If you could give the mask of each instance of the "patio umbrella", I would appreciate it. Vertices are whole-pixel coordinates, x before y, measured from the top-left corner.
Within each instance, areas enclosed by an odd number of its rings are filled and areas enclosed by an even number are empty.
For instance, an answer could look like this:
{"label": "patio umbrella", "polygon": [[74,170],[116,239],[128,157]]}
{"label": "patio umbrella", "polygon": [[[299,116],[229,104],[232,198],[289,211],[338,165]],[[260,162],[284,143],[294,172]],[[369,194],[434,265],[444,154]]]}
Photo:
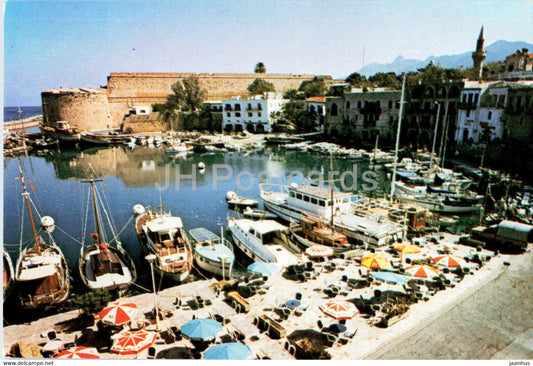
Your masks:
{"label": "patio umbrella", "polygon": [[312,245],[305,250],[305,253],[311,257],[327,257],[333,255],[334,252],[332,248],[322,245]]}
{"label": "patio umbrella", "polygon": [[275,273],[279,270],[278,266],[272,263],[260,262],[254,262],[247,267],[247,270],[250,272],[259,274],[264,276],[268,276]]}
{"label": "patio umbrella", "polygon": [[244,360],[249,358],[252,354],[252,350],[246,345],[242,343],[238,342],[231,342],[212,346],[204,352],[204,359],[209,360]]}
{"label": "patio umbrella", "polygon": [[399,245],[394,245],[394,249],[399,252],[405,254],[409,254],[420,253],[421,249],[417,246],[412,244],[397,244]]}
{"label": "patio umbrella", "polygon": [[369,272],[370,275],[378,280],[393,284],[406,284],[407,282],[407,278],[406,276],[391,272]]}
{"label": "patio umbrella", "polygon": [[121,336],[117,338],[111,348],[111,352],[117,353],[122,355],[139,353],[150,347],[154,344],[156,340],[157,334],[153,332],[148,332],[144,330],[139,330],[137,331],[129,331],[125,333]]}
{"label": "patio umbrella", "polygon": [[443,255],[435,257],[434,256],[433,260],[435,264],[440,265],[447,267],[453,267],[464,266],[466,263],[464,259],[460,257],[452,255]]}
{"label": "patio umbrella", "polygon": [[136,304],[132,303],[124,303],[117,301],[111,303],[99,313],[100,318],[102,322],[107,324],[114,325],[120,325],[128,323],[137,313],[138,311]]}
{"label": "patio umbrella", "polygon": [[388,260],[382,255],[380,254],[369,254],[362,257],[361,258],[361,265],[371,269],[379,269],[386,268],[389,264]]}
{"label": "patio umbrella", "polygon": [[320,310],[324,312],[325,314],[330,316],[337,320],[350,319],[360,312],[359,311],[356,306],[352,303],[348,301],[344,300],[332,299],[319,306]]}
{"label": "patio umbrella", "polygon": [[90,347],[78,346],[80,347],[70,348],[71,349],[61,351],[55,358],[78,359],[99,359],[100,356],[96,348]]}
{"label": "patio umbrella", "polygon": [[414,277],[424,278],[429,279],[433,279],[434,277],[438,277],[440,272],[437,268],[425,265],[415,265],[413,266],[407,267],[405,270],[406,273]]}
{"label": "patio umbrella", "polygon": [[189,321],[182,325],[181,330],[182,334],[191,339],[195,339],[206,340],[213,338],[224,329],[221,324],[213,319],[206,318],[204,319],[194,319]]}

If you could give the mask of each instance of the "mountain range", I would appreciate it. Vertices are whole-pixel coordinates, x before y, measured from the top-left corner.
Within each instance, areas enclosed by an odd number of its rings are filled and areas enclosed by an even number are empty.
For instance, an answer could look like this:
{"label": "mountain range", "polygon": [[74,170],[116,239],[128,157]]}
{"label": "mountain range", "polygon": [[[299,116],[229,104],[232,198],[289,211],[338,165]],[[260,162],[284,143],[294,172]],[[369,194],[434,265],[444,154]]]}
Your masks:
{"label": "mountain range", "polygon": [[[458,67],[468,68],[473,66],[473,62],[471,57],[473,50],[463,53],[454,55],[430,56],[424,60],[410,59],[406,59],[400,55],[391,63],[384,64],[374,63],[365,66],[357,72],[366,76],[371,76],[379,72],[394,72],[398,74],[411,71],[415,71],[419,68],[423,68],[432,60],[434,64],[438,64],[445,68],[460,68]],[[506,57],[519,50],[526,48],[533,52],[533,44],[522,41],[517,41],[511,42],[503,40],[499,40],[484,48],[488,55],[484,62],[488,63],[500,61],[504,61]]]}

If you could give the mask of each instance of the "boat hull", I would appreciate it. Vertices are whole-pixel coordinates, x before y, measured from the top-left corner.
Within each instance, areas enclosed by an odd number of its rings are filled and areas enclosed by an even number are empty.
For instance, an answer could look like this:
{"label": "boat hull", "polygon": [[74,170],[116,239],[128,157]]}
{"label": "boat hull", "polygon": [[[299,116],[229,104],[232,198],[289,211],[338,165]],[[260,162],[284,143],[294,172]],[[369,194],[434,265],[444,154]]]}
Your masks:
{"label": "boat hull", "polygon": [[397,196],[398,200],[402,201],[402,202],[415,204],[421,207],[426,208],[431,211],[439,213],[456,214],[466,213],[479,212],[481,208],[481,204],[476,204],[468,206],[459,206],[451,205],[440,202],[433,201],[422,199],[412,198],[400,196]]}
{"label": "boat hull", "polygon": [[233,263],[225,263],[223,267],[222,262],[213,261],[205,257],[200,255],[196,250],[193,256],[195,263],[198,267],[204,271],[214,274],[218,276],[228,277],[230,276]]}

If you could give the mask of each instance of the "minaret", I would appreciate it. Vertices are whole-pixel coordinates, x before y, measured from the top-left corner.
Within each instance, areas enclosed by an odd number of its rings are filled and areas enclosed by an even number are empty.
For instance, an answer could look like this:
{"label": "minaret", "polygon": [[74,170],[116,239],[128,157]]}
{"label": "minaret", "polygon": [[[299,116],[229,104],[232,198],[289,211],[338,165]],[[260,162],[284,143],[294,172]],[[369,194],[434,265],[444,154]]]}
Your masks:
{"label": "minaret", "polygon": [[482,70],[483,62],[486,57],[486,52],[482,49],[484,48],[483,29],[483,25],[482,27],[479,36],[477,40],[476,50],[472,53],[472,57],[474,66],[474,69],[478,77],[481,79],[482,75]]}

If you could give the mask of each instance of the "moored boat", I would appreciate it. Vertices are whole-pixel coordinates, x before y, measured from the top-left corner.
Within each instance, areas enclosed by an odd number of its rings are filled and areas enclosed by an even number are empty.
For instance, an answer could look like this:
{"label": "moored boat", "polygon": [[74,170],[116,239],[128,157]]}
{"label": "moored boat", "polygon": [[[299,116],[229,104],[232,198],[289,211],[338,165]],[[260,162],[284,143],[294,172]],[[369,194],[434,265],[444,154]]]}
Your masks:
{"label": "moored boat", "polygon": [[196,228],[189,231],[189,233],[194,253],[193,255],[196,265],[203,270],[226,278],[230,278],[235,258],[231,244],[221,235],[220,237],[205,228]]}
{"label": "moored boat", "polygon": [[144,252],[148,254],[153,254],[157,257],[154,262],[154,269],[162,276],[178,282],[185,280],[190,273],[192,265],[193,259],[191,247],[189,239],[183,227],[182,221],[180,217],[172,216],[170,212],[163,212],[162,207],[160,212],[153,211],[150,207],[145,207],[139,204],[134,206],[133,211],[136,218],[135,223],[136,232]]}
{"label": "moored boat", "polygon": [[136,271],[132,260],[124,250],[117,236],[113,234],[116,241],[116,247],[110,245],[105,238],[102,226],[97,200],[95,184],[95,180],[84,181],[90,183],[92,195],[94,216],[96,231],[90,235],[94,242],[86,247],[82,246],[80,255],[78,268],[83,282],[89,289],[103,289],[123,291],[136,280]]}
{"label": "moored boat", "polygon": [[288,249],[288,228],[278,222],[271,220],[255,221],[247,219],[228,218],[228,226],[232,236],[233,241],[242,252],[254,261],[280,264],[281,268],[301,262],[299,256]]}
{"label": "moored boat", "polygon": [[21,169],[19,165],[20,178],[32,228],[34,243],[32,247],[27,247],[21,251],[17,260],[15,268],[15,279],[18,295],[22,306],[30,308],[42,307],[44,308],[61,303],[67,299],[70,289],[70,280],[68,266],[63,254],[52,238],[51,233],[54,228],[54,222],[51,217],[45,216],[41,218],[41,226],[48,235],[48,243],[40,236],[38,235],[31,208],[29,194],[26,189],[24,178]]}
{"label": "moored boat", "polygon": [[239,208],[246,207],[254,207],[258,206],[258,201],[254,199],[246,198],[238,196],[237,193],[233,192],[234,191],[229,191],[226,195],[226,200],[227,204],[231,207],[235,207]]}
{"label": "moored boat", "polygon": [[3,249],[3,298],[5,302],[5,300],[9,294],[14,282],[14,273],[13,266],[11,258],[4,247]]}
{"label": "moored boat", "polygon": [[48,137],[58,139],[60,142],[69,144],[79,143],[81,135],[76,127],[72,127],[68,121],[58,121],[54,123],[56,124],[41,123],[39,127],[43,134]]}
{"label": "moored boat", "polygon": [[353,248],[345,235],[339,233],[333,229],[323,220],[307,216],[301,219],[299,225],[289,225],[290,232],[293,239],[305,248],[311,247],[315,245],[324,245],[333,248],[335,256]]}

